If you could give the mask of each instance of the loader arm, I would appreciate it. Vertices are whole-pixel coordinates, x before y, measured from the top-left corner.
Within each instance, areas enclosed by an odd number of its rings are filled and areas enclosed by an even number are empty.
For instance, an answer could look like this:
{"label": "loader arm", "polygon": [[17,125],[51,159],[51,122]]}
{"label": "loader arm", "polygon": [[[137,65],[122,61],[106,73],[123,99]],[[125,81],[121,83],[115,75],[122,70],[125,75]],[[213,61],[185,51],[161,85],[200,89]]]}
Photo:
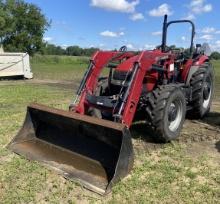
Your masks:
{"label": "loader arm", "polygon": [[[128,128],[131,126],[137,107],[142,91],[144,78],[147,76],[148,72],[150,73],[148,74],[152,74],[152,65],[157,63],[158,59],[160,59],[160,57],[166,56],[168,55],[160,52],[150,51],[144,51],[139,54],[139,55],[137,59],[134,63],[133,72],[135,72],[133,79],[129,80],[131,81],[127,90],[127,94],[125,94],[125,98],[123,99],[124,105],[124,107],[121,107],[121,113],[119,109],[119,116],[122,112],[121,121],[121,122],[127,126]],[[151,88],[157,84],[155,83],[151,83],[153,84],[150,84]],[[173,59],[171,59],[169,63],[172,63]],[[148,81],[147,84],[152,82]],[[156,76],[157,78],[157,73]]]}
{"label": "loader arm", "polygon": [[87,107],[88,109],[86,102],[86,94],[88,93],[92,94],[93,93],[98,81],[98,77],[99,77],[101,72],[111,59],[112,60],[120,60],[124,58],[129,58],[135,55],[131,52],[126,52],[126,53],[114,51],[115,52],[109,51],[99,51],[94,54],[94,55],[90,61],[90,64],[86,73],[85,74],[81,84],[77,92],[77,98],[80,97],[79,101],[74,110],[76,113],[85,114],[85,111]]}
{"label": "loader arm", "polygon": [[117,52],[99,51],[101,52],[96,52],[90,61],[92,61],[91,62],[79,88],[77,92],[77,97],[80,97],[79,102],[75,108],[75,110],[74,110],[76,113],[85,114],[85,102],[86,94],[88,93],[92,93],[94,89],[98,79],[98,77],[100,74],[105,65],[107,64],[109,60],[116,56],[119,53]]}
{"label": "loader arm", "polygon": [[137,70],[133,80],[131,80],[131,83],[128,95],[128,98],[124,100],[126,101],[122,117],[122,123],[123,123],[128,127],[130,127],[132,123],[140,97],[142,91],[143,81],[147,71],[150,71],[152,64],[156,63],[155,53],[154,55],[152,52],[152,54],[148,51],[144,51],[140,53],[139,57],[135,63],[134,64],[134,69],[137,68]]}

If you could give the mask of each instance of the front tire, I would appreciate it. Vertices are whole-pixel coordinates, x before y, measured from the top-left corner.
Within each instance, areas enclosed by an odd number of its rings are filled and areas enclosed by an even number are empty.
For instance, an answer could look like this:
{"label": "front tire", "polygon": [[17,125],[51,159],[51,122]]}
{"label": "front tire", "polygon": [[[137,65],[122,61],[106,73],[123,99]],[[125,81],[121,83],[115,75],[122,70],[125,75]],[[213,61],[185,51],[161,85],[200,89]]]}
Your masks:
{"label": "front tire", "polygon": [[185,97],[181,89],[175,86],[169,85],[161,86],[150,93],[147,100],[146,113],[147,111],[147,121],[150,125],[152,129],[157,140],[163,142],[167,142],[176,139],[180,134],[183,124],[185,120],[186,108],[186,104]]}

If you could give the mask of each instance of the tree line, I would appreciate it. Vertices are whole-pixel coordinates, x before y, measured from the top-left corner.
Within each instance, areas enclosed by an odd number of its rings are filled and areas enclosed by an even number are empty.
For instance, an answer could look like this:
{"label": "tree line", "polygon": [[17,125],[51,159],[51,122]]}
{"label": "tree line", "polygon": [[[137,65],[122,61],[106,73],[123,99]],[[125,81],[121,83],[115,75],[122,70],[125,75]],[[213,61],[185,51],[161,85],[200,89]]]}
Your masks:
{"label": "tree line", "polygon": [[210,57],[210,59],[216,60],[220,60],[220,53],[216,51],[214,53],[213,51]]}
{"label": "tree line", "polygon": [[62,46],[57,46],[53,44],[46,44],[44,48],[42,48],[41,53],[41,54],[50,55],[60,55],[77,56],[90,56],[96,51],[100,49],[92,47],[90,48],[82,48],[76,45],[74,46],[69,46],[65,48],[61,47]]}

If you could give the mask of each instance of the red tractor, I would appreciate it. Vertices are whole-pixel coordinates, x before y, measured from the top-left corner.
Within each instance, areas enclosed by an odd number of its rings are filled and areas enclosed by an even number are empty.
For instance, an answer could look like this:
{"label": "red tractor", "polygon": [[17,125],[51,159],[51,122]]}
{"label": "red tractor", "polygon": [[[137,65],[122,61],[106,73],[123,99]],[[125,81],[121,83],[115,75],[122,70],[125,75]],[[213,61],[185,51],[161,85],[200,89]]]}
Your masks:
{"label": "red tractor", "polygon": [[[172,21],[167,24],[167,16],[165,16],[163,31],[162,45],[152,51],[143,51],[139,53],[131,52],[126,52],[126,47],[122,47],[119,52],[98,52],[93,56],[89,67],[77,93],[77,100],[80,97],[79,103],[75,107],[70,109],[78,113],[89,115],[108,120],[125,124],[129,129],[135,116],[141,114],[155,132],[155,137],[163,141],[169,141],[178,137],[185,119],[186,112],[188,111],[196,117],[201,118],[209,112],[213,93],[213,70],[210,62],[208,56],[204,55],[204,50],[198,50],[194,51],[193,42],[195,31],[194,24],[188,20]],[[191,45],[189,51],[182,52],[166,46],[167,28],[173,23],[190,23],[192,27]],[[110,70],[107,78],[97,78],[106,65]]]}
{"label": "red tractor", "polygon": [[[186,111],[193,117],[202,118],[209,112],[213,96],[213,68],[206,53],[207,49],[198,45],[194,48],[193,41],[195,33],[195,27],[192,21],[186,20],[168,21],[165,15],[163,27],[162,45],[151,51],[132,52],[127,50],[125,46],[118,51],[99,51],[94,54],[77,92],[76,100],[70,106],[69,112],[50,108],[36,104],[29,105],[24,126],[9,146],[14,152],[24,155],[28,158],[38,160],[55,169],[65,177],[77,180],[88,188],[101,194],[109,192],[112,185],[129,173],[133,163],[133,154],[131,138],[129,129],[135,119],[145,120],[147,124],[154,132],[155,138],[165,142],[175,139],[179,136],[185,119]],[[188,23],[192,26],[191,43],[189,50],[172,49],[166,45],[167,30],[170,25],[177,23]],[[104,68],[110,71],[104,71],[105,77],[99,78]]]}

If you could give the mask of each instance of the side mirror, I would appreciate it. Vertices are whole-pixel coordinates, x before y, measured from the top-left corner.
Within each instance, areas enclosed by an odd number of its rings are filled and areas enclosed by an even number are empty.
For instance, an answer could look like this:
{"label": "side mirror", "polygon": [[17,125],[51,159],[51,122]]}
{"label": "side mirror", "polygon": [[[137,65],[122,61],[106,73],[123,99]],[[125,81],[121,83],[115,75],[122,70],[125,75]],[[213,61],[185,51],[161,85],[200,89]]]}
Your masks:
{"label": "side mirror", "polygon": [[196,44],[196,48],[201,48],[203,46],[200,44]]}
{"label": "side mirror", "polygon": [[201,47],[203,46],[200,44],[196,44],[196,48],[195,53],[198,54],[202,54]]}

